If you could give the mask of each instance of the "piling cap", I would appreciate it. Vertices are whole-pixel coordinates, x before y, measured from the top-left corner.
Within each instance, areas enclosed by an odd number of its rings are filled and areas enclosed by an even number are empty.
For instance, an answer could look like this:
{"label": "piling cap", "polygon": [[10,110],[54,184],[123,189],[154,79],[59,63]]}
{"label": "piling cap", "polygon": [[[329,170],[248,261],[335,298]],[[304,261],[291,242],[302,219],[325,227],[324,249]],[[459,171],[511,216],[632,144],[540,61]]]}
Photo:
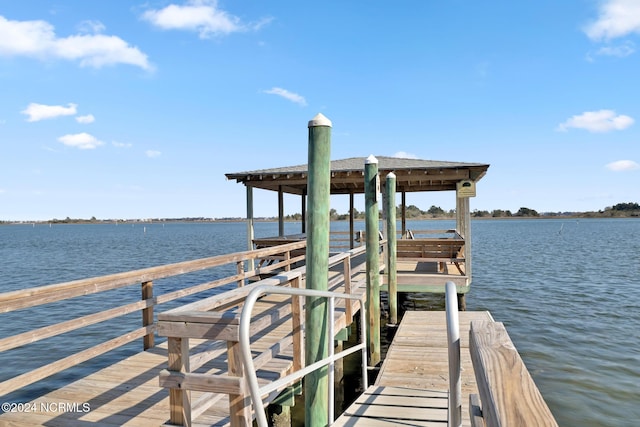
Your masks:
{"label": "piling cap", "polygon": [[332,122],[326,117],[323,114],[319,113],[307,123],[309,128],[319,126],[332,127]]}
{"label": "piling cap", "polygon": [[373,155],[369,155],[365,161],[365,164],[376,164],[378,163],[378,159],[374,156]]}
{"label": "piling cap", "polygon": [[386,177],[386,178],[395,179],[396,177],[396,176],[393,172],[389,172]]}

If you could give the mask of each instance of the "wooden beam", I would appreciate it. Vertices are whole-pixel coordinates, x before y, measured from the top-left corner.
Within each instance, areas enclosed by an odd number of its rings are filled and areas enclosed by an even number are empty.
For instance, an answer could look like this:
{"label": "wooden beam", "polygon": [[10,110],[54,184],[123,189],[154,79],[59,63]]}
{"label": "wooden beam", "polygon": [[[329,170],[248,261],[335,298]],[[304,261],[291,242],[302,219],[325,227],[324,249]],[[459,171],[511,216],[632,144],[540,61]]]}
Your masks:
{"label": "wooden beam", "polygon": [[539,391],[510,338],[503,324],[499,322],[479,321],[472,321],[469,338],[469,346],[482,406],[482,411],[486,427],[525,425],[530,426],[557,426],[556,421]]}
{"label": "wooden beam", "polygon": [[[178,425],[191,426],[191,396],[189,390],[177,386],[169,389],[170,406],[170,422]],[[168,342],[168,371],[178,374],[184,374],[190,372],[189,359],[189,339],[169,337]]]}

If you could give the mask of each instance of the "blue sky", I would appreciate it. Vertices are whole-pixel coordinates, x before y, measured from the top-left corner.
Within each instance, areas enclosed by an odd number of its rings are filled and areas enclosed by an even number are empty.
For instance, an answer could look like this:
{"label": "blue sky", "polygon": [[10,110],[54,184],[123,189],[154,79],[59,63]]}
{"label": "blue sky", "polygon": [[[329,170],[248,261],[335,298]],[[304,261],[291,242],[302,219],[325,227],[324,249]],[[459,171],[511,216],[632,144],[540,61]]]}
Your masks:
{"label": "blue sky", "polygon": [[[0,220],[45,220],[55,218],[235,217],[245,215],[245,187],[225,179],[225,173],[307,163],[307,122],[320,111],[332,121],[332,159],[378,155],[492,164],[479,186],[470,208],[481,210],[531,208],[541,212],[598,210],[621,202],[640,201],[640,51],[640,4],[637,0],[439,1],[368,2],[232,1],[29,1],[0,2]],[[450,210],[455,206],[454,194],[409,194],[407,202],[425,209],[434,204]],[[257,190],[255,216],[269,216],[277,214],[277,195]],[[298,197],[285,198],[286,213],[300,212]],[[331,207],[346,213],[348,198],[333,197]]]}

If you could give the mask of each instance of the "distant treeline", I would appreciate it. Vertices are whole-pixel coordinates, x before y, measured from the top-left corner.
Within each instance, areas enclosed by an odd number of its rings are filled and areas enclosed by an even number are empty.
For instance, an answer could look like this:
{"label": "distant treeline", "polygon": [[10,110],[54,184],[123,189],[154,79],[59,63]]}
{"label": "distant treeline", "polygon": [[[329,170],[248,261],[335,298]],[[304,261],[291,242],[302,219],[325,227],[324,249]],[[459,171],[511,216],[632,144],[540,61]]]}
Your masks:
{"label": "distant treeline", "polygon": [[[546,212],[540,213],[533,209],[526,207],[522,207],[516,212],[498,209],[490,211],[484,210],[473,210],[470,215],[475,218],[499,218],[522,217],[530,218],[539,217],[543,218],[560,217],[582,217],[586,218],[611,217],[640,217],[640,203],[628,202],[630,203],[619,203],[613,206],[598,211],[578,212]],[[245,219],[241,217],[209,218],[205,217],[161,218],[135,219],[98,219],[94,216],[89,219],[75,219],[68,217],[64,219],[52,219],[48,221],[34,221],[40,223],[65,224],[86,223],[125,222],[129,223],[142,222],[200,222],[223,221],[239,221]],[[455,218],[455,209],[446,211],[437,206],[433,205],[427,210],[422,210],[414,205],[408,205],[405,210],[407,219],[414,219]],[[330,220],[349,220],[349,213],[340,214],[334,209],[330,209]],[[284,220],[303,220],[300,213],[286,215]],[[354,209],[354,219],[365,219],[365,212]],[[6,221],[0,220],[0,224],[35,222],[33,221]],[[273,221],[274,217],[253,218],[259,221]],[[401,206],[397,206],[396,214],[399,219],[401,213]]]}
{"label": "distant treeline", "polygon": [[[521,207],[518,211],[514,213],[510,210],[495,209],[491,211],[483,210],[472,210],[471,217],[478,218],[541,217],[640,217],[640,205],[637,203],[619,203],[611,207],[607,207],[603,210],[583,212],[546,212],[540,213],[534,209],[526,207]],[[406,207],[405,216],[409,219],[454,218],[455,218],[455,209],[445,211],[440,207],[433,205],[427,210],[422,210],[413,204]],[[330,209],[330,216],[332,220],[344,220],[349,219],[348,213],[340,214],[334,209]],[[365,212],[354,209],[354,219],[364,219]],[[287,215],[284,219],[295,220],[302,220],[302,215],[298,213],[291,215]],[[401,214],[401,206],[396,207],[396,214],[399,218]]]}

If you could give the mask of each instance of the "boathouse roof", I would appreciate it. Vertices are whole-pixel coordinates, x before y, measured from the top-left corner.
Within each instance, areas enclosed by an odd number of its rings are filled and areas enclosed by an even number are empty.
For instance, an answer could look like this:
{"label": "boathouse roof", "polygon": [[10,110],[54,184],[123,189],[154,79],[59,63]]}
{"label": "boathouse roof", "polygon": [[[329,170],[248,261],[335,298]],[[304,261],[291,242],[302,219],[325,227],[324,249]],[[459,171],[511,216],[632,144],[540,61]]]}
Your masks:
{"label": "boathouse roof", "polygon": [[[466,180],[479,181],[485,174],[490,164],[426,160],[405,158],[377,156],[379,174],[383,179],[389,172],[394,172],[396,176],[396,184],[398,191],[412,192],[423,191],[442,191],[455,190],[457,181]],[[225,174],[228,179],[243,183],[244,185],[267,190],[278,191],[280,187],[283,192],[293,194],[306,194],[308,165],[301,165],[257,170]],[[331,170],[330,193],[335,194],[364,193],[364,171],[365,157],[355,157],[331,161]]]}

